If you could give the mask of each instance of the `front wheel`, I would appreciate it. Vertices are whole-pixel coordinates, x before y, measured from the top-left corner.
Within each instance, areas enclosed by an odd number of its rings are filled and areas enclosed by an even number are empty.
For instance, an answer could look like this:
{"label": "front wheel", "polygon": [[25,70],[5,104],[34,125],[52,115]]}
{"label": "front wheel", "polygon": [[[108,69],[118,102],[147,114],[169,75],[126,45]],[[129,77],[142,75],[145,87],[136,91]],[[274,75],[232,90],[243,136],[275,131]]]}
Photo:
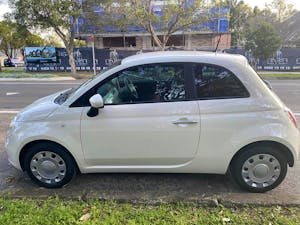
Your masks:
{"label": "front wheel", "polygon": [[237,156],[232,163],[230,168],[231,172],[235,180],[239,186],[248,191],[255,192],[259,193],[268,191],[278,186],[284,179],[286,175],[287,171],[287,161],[286,159],[279,150],[273,147],[265,146],[252,146]]}
{"label": "front wheel", "polygon": [[24,168],[27,173],[31,179],[41,186],[48,188],[59,188],[70,182],[74,176],[76,171],[74,163],[70,155],[66,151],[63,147],[50,143],[40,143],[42,144],[37,144],[31,147],[27,152],[24,159]]}

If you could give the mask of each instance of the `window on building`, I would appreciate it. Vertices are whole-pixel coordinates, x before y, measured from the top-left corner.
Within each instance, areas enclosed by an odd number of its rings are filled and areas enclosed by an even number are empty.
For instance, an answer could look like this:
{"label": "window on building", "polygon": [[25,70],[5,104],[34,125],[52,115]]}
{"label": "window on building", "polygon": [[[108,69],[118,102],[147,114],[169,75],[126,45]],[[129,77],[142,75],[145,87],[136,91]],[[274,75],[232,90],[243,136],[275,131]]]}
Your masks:
{"label": "window on building", "polygon": [[[170,37],[166,45],[167,46],[169,47],[174,46],[185,46],[185,39],[184,35],[174,35]],[[156,46],[156,45],[153,39],[152,40],[152,46]],[[163,40],[163,36],[158,36],[158,37],[161,41]]]}
{"label": "window on building", "polygon": [[125,37],[125,47],[136,47],[136,37]]}
{"label": "window on building", "polygon": [[103,43],[104,47],[108,47],[106,48],[113,47],[135,47],[136,45],[136,38],[134,37],[104,37],[103,39]]}

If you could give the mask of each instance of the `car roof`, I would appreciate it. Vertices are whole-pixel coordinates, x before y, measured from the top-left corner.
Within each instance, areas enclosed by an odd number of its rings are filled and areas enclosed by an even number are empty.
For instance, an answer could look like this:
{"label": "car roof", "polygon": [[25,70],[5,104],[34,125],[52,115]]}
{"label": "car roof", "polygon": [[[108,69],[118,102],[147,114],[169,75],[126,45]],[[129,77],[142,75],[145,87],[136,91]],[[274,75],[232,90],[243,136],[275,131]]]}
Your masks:
{"label": "car roof", "polygon": [[132,65],[137,64],[135,65],[146,63],[171,62],[198,62],[216,64],[224,65],[233,64],[248,64],[247,60],[244,56],[236,54],[221,53],[217,52],[197,51],[160,51],[154,52],[143,53],[131,56],[126,58],[122,60],[121,65]]}

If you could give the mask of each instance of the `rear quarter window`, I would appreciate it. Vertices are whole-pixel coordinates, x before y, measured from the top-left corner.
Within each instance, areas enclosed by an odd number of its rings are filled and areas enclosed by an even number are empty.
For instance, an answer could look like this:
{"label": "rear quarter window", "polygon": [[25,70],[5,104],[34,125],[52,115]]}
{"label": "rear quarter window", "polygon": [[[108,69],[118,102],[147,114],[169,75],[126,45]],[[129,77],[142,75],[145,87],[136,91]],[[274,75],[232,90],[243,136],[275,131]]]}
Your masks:
{"label": "rear quarter window", "polygon": [[192,64],[192,71],[195,85],[196,95],[197,99],[207,99],[230,98],[245,98],[250,96],[248,91],[242,83],[232,72],[227,69],[220,66],[215,65],[199,64]]}

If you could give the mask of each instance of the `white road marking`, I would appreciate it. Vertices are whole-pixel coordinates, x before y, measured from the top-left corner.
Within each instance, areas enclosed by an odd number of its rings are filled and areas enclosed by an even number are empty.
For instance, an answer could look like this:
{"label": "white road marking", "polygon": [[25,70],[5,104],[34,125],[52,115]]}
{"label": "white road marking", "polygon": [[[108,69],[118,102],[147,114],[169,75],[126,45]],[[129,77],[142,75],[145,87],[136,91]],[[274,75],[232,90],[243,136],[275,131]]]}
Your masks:
{"label": "white road marking", "polygon": [[16,114],[20,112],[21,111],[9,110],[3,110],[5,111],[0,111],[0,114]]}
{"label": "white road marking", "polygon": [[21,93],[17,92],[7,92],[6,95],[7,96],[17,95]]}

